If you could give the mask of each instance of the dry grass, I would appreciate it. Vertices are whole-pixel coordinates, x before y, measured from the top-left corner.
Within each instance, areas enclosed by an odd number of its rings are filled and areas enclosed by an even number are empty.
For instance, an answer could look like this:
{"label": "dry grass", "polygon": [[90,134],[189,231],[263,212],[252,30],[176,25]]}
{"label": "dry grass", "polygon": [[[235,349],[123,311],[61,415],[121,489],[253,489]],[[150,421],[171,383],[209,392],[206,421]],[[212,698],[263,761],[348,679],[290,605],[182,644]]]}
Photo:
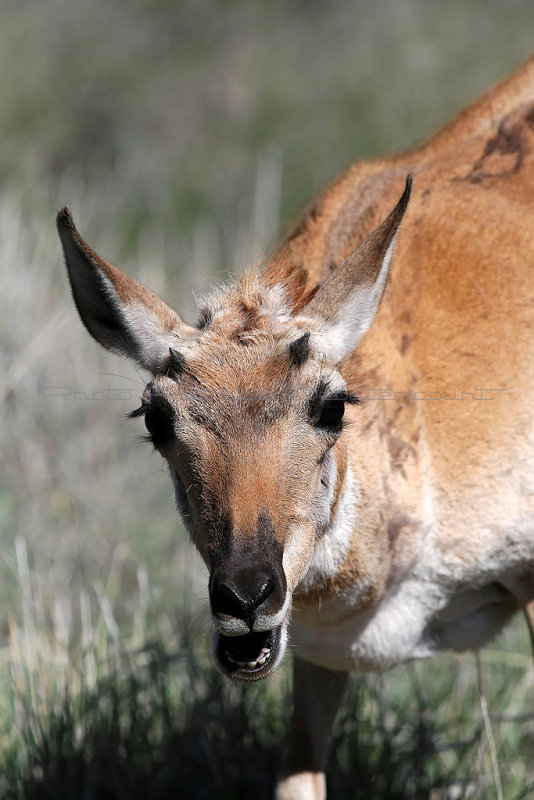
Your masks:
{"label": "dry grass", "polygon": [[[22,624],[10,620],[9,642],[2,652],[0,780],[1,796],[31,800],[50,797],[133,798],[200,798],[269,797],[283,750],[290,685],[285,669],[270,683],[252,686],[232,686],[211,666],[203,619],[197,614],[171,619],[160,613],[157,628],[147,628],[147,577],[140,572],[129,637],[121,634],[115,616],[116,601],[100,586],[94,610],[86,593],[81,591],[78,622],[71,606],[54,605],[52,627],[42,627],[42,598],[35,591],[35,576],[29,566],[25,540],[18,538],[16,550],[21,590]],[[515,624],[493,649],[458,659],[443,657],[424,664],[413,664],[384,675],[354,677],[336,726],[329,765],[329,797],[394,800],[408,798],[496,800],[528,798],[534,790],[534,681],[524,628]],[[76,621],[82,632],[77,646],[68,645]],[[108,587],[117,579],[109,575]]]}

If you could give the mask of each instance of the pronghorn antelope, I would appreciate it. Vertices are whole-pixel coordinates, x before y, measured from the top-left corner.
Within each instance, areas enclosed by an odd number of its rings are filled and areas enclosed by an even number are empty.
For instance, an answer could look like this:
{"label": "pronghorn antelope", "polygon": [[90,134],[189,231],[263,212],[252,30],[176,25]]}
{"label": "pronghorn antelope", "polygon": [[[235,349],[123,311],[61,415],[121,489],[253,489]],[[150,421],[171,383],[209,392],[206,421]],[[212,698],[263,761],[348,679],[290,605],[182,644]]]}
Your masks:
{"label": "pronghorn antelope", "polygon": [[209,570],[209,595],[215,632],[214,657],[226,675],[248,682],[266,677],[278,666],[290,638],[296,658],[294,713],[285,768],[276,790],[278,799],[325,797],[324,762],[329,733],[350,670],[377,670],[447,649],[462,650],[483,645],[521,608],[534,629],[534,421],[531,392],[534,386],[534,65],[534,60],[480,99],[419,150],[390,159],[357,164],[311,205],[274,256],[262,267],[212,295],[201,309],[198,325],[189,327],[160,299],[91,250],[77,232],[68,208],[60,211],[57,221],[76,306],[87,329],[104,347],[130,357],[153,374],[134,417],[142,416],[154,445],[168,462],[178,505],[187,528]]}

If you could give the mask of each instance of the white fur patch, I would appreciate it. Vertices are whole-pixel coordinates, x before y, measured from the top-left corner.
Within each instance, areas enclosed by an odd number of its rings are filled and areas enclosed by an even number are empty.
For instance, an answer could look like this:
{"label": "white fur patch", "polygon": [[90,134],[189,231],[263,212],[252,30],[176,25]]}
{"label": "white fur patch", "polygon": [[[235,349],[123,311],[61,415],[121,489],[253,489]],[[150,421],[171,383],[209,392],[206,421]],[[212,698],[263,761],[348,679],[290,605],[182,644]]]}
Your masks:
{"label": "white fur patch", "polygon": [[169,332],[163,330],[161,321],[157,315],[140,302],[134,302],[123,306],[124,319],[128,328],[138,347],[139,353],[138,359],[144,367],[154,372],[163,370],[169,356],[169,348],[176,344],[178,337]]}
{"label": "white fur patch", "polygon": [[253,630],[258,632],[270,630],[278,626],[287,620],[290,610],[292,600],[292,596],[289,590],[287,590],[284,605],[277,614],[269,615],[259,614],[255,620]]}
{"label": "white fur patch", "polygon": [[[397,582],[393,584],[375,607],[360,611],[354,602],[359,590],[357,585],[345,597],[324,599],[321,607],[312,609],[306,614],[294,614],[292,629],[292,643],[301,657],[326,668],[350,671],[364,671],[383,670],[411,659],[425,657],[450,649],[461,651],[481,646],[498,631],[516,610],[511,596],[499,588],[499,575],[503,574],[503,550],[499,551],[494,563],[490,553],[480,552],[479,561],[453,566],[429,535],[423,535],[416,565]],[[511,566],[514,559],[514,549],[511,545],[505,552]],[[522,564],[528,563],[523,552]],[[533,541],[531,524],[529,542]],[[534,546],[530,544],[531,560]]]}
{"label": "white fur patch", "polygon": [[[259,301],[259,314],[266,317],[273,328],[278,324],[284,324],[292,321],[291,309],[287,299],[285,288],[278,284],[267,287],[256,277],[252,282]],[[240,286],[239,281],[237,284],[224,287],[214,294],[199,300],[199,307],[213,320],[231,311],[233,302],[240,297]]]}
{"label": "white fur patch", "polygon": [[324,773],[301,772],[287,777],[278,784],[275,791],[275,800],[325,800],[326,796],[326,782]]}
{"label": "white fur patch", "polygon": [[[337,510],[331,524],[326,529],[316,544],[308,570],[297,586],[301,592],[319,587],[328,580],[335,577],[348,555],[355,528],[357,516],[357,504],[358,488],[350,465],[348,463],[343,487]],[[332,505],[337,475],[337,467],[331,479],[332,486],[329,498],[328,513]]]}
{"label": "white fur patch", "polygon": [[[422,634],[437,609],[445,603],[445,592],[423,580],[411,579],[391,588],[377,607],[363,611],[354,610],[347,619],[346,613],[350,605],[347,598],[325,603],[323,609],[315,614],[315,625],[311,619],[307,619],[305,625],[294,624],[292,628],[292,642],[301,656],[307,660],[331,669],[350,671],[364,671],[383,670],[408,659],[430,654],[430,649],[422,653],[418,648],[422,642]],[[339,623],[324,624],[323,615],[334,616],[335,605],[339,606],[338,611]]]}
{"label": "white fur patch", "polygon": [[332,310],[335,317],[330,324],[326,323],[319,333],[312,334],[310,342],[314,351],[329,363],[338,363],[353,350],[357,343],[370,327],[376,313],[385,288],[391,265],[397,233],[395,234],[386,252],[375,284],[370,287],[357,286],[351,294],[341,302],[338,308]]}
{"label": "white fur patch", "polygon": [[278,284],[268,288],[262,287],[262,300],[261,311],[275,322],[284,323],[291,321],[291,313],[287,302],[286,293],[282,286]]}

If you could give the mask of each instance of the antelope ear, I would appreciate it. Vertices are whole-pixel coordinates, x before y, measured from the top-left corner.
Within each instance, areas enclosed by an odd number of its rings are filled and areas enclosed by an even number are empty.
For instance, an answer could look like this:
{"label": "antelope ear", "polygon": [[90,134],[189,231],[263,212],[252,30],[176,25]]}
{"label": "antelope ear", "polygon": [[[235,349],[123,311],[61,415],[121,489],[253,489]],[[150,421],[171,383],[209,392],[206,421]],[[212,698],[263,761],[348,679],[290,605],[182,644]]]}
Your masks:
{"label": "antelope ear", "polygon": [[321,323],[321,333],[312,337],[311,346],[328,361],[337,363],[353,350],[358,341],[369,328],[374,318],[385,288],[391,264],[396,236],[411,194],[412,177],[408,174],[404,191],[397,205],[387,218],[329,277],[299,315],[305,328],[305,320],[312,318]]}
{"label": "antelope ear", "polygon": [[62,245],[74,300],[82,321],[91,335],[105,348],[133,359],[140,365],[155,374],[166,369],[169,358],[169,347],[179,346],[180,340],[195,330],[184,324],[175,312],[149,290],[92,251],[76,230],[70,210],[65,207],[57,215],[57,228]]}

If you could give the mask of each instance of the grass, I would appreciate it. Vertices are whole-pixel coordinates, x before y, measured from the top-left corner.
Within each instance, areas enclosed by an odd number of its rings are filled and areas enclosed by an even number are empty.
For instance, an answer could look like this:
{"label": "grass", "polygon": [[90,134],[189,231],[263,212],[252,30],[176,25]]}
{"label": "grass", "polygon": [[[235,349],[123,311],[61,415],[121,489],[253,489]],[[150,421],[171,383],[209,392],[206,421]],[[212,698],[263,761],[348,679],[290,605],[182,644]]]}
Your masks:
{"label": "grass", "polygon": [[[156,627],[147,625],[147,578],[141,571],[127,637],[120,630],[115,617],[117,598],[110,600],[109,589],[119,576],[110,574],[105,585],[82,592],[76,612],[57,603],[53,609],[43,609],[23,538],[16,544],[23,621],[20,626],[11,618],[8,646],[2,651],[3,668],[0,680],[1,715],[0,796],[33,800],[44,798],[201,798],[270,797],[283,752],[290,702],[290,679],[286,665],[273,681],[251,686],[232,684],[213,668],[209,650],[209,623],[200,610],[171,616],[160,613]],[[520,620],[501,636],[494,648],[459,658],[447,657],[408,665],[383,675],[353,676],[334,731],[328,770],[329,797],[335,799],[473,798],[519,800],[534,792],[534,682],[524,623]],[[48,628],[39,620],[43,612],[52,620]],[[71,640],[74,630],[81,631],[77,644]]]}
{"label": "grass", "polygon": [[[317,188],[354,160],[413,145],[528,56],[531,48],[531,0],[428,3],[423,0],[345,0],[315,4],[152,0],[94,0],[84,3],[6,2],[0,28],[0,66],[4,77],[0,103],[0,452],[0,796],[14,798],[195,797],[269,797],[282,752],[290,686],[287,664],[269,684],[242,688],[228,684],[211,666],[205,575],[176,516],[170,484],[158,457],[137,441],[135,424],[124,419],[137,404],[145,379],[130,365],[98,349],[82,328],[69,296],[53,223],[54,211],[68,202],[84,235],[105,255],[162,295],[190,321],[196,316],[192,289],[202,294],[213,282],[256,258]],[[534,796],[533,679],[527,638],[520,620],[477,660],[474,655],[411,665],[381,676],[354,676],[335,731],[329,770],[330,798],[491,798],[513,800]]]}

